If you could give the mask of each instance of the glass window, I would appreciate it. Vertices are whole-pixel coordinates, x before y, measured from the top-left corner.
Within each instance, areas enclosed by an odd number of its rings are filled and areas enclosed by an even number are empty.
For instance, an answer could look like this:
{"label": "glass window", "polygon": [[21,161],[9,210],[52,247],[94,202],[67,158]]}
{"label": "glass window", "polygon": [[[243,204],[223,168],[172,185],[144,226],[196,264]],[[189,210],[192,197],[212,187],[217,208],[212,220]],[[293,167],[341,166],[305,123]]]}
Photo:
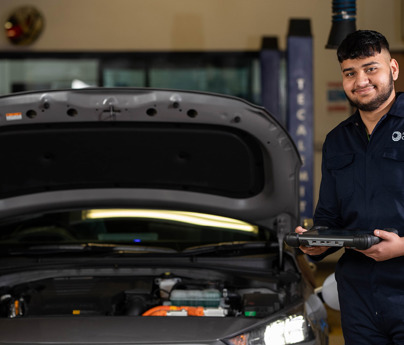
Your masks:
{"label": "glass window", "polygon": [[22,60],[0,59],[0,77],[1,75],[0,89],[2,94],[24,91],[47,89],[54,89],[71,88],[74,82],[79,80],[88,85],[97,86],[98,65],[98,61],[93,59],[89,60],[85,59],[76,60],[66,59],[53,59],[46,58],[42,59],[26,59]]}
{"label": "glass window", "polygon": [[144,87],[146,83],[146,78],[144,70],[134,69],[128,69],[124,68],[120,69],[114,69],[110,68],[112,69],[107,69],[103,70],[103,86],[108,87]]}
{"label": "glass window", "polygon": [[174,52],[172,53],[24,53],[24,55],[16,53],[8,53],[0,54],[0,94],[34,90],[51,89],[77,88],[89,86],[120,87],[144,87],[178,89],[221,93],[243,98],[260,105],[259,52],[234,52],[200,53]]}
{"label": "glass window", "polygon": [[206,214],[176,210],[134,209],[95,209],[69,212],[37,214],[12,223],[0,224],[0,247],[4,246],[51,243],[88,243],[129,244],[136,245],[140,244],[177,249],[182,249],[193,246],[227,242],[246,241],[263,241],[269,238],[269,233],[255,225],[235,219]]}

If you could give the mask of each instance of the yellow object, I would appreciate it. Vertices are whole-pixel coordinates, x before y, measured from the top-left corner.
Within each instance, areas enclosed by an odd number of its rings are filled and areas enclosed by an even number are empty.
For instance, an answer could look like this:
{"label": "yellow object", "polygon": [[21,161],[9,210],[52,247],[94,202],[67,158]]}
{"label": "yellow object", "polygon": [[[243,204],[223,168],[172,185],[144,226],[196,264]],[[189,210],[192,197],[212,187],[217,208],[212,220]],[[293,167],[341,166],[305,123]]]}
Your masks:
{"label": "yellow object", "polygon": [[167,220],[180,222],[203,226],[224,228],[246,232],[258,233],[258,227],[245,222],[230,218],[201,213],[177,211],[163,210],[133,209],[102,209],[100,210],[93,210],[83,211],[83,218],[86,219],[113,218],[150,218]]}

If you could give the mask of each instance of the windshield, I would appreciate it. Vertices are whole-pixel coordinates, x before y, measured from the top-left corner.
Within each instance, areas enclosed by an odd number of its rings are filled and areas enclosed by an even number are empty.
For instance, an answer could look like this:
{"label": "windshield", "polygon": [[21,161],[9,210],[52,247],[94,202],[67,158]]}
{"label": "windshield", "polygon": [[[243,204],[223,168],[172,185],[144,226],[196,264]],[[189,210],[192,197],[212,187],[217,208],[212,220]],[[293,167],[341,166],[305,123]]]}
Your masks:
{"label": "windshield", "polygon": [[179,250],[195,246],[228,242],[269,241],[269,233],[254,225],[239,220],[200,213],[177,211],[142,209],[102,209],[98,210],[84,210],[43,214],[21,219],[17,222],[0,225],[0,245],[25,244],[31,245],[48,244],[64,244],[91,243],[129,245],[137,246],[142,245],[171,248]]}

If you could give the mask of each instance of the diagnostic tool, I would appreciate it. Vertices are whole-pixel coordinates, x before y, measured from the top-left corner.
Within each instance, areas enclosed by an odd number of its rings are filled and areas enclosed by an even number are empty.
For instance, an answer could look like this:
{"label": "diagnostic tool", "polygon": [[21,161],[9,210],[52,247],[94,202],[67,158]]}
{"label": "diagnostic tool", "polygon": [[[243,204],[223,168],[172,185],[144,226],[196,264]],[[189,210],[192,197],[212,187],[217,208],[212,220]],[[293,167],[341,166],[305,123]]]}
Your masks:
{"label": "diagnostic tool", "polygon": [[[367,249],[381,241],[381,238],[369,233],[357,230],[330,229],[326,227],[317,227],[300,234],[294,232],[292,233],[288,233],[285,238],[285,243],[292,247],[307,246],[316,246],[339,247],[348,247],[362,250]],[[393,232],[398,234],[398,230],[391,228],[387,228],[382,230]]]}

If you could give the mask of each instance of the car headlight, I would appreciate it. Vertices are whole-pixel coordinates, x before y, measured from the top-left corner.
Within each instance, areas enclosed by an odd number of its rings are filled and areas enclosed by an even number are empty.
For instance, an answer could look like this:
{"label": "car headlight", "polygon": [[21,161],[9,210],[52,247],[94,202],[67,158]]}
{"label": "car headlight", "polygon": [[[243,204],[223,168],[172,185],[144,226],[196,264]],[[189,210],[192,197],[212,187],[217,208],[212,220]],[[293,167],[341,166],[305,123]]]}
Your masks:
{"label": "car headlight", "polygon": [[294,314],[277,320],[268,324],[259,327],[248,332],[243,333],[230,339],[226,339],[225,342],[230,345],[268,345],[272,344],[281,345],[295,344],[312,339],[312,334],[307,321],[303,315]]}

